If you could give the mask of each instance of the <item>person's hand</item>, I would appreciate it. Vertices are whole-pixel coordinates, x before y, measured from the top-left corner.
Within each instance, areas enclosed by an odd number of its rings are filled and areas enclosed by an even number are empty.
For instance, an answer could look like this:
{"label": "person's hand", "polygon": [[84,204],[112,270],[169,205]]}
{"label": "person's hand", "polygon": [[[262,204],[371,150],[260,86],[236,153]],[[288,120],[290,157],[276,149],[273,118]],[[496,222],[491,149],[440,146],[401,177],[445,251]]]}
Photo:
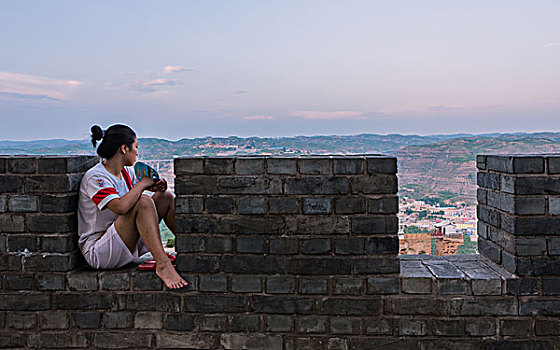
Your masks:
{"label": "person's hand", "polygon": [[155,192],[163,192],[167,190],[167,182],[166,180],[162,178],[152,186],[149,190]]}
{"label": "person's hand", "polygon": [[155,180],[145,175],[139,183],[145,190],[148,189],[149,189],[154,186],[155,186],[156,183]]}

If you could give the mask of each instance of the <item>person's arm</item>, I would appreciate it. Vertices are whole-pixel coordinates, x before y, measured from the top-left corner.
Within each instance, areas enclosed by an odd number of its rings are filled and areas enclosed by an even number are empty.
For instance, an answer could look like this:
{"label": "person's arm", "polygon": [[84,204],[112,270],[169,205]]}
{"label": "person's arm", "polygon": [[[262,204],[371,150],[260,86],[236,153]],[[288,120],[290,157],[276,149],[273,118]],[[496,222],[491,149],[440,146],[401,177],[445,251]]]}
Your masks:
{"label": "person's arm", "polygon": [[116,214],[121,215],[125,214],[132,209],[142,194],[144,190],[150,187],[154,184],[154,180],[148,177],[144,177],[141,181],[136,184],[130,191],[121,197],[110,200],[106,205],[107,208]]}

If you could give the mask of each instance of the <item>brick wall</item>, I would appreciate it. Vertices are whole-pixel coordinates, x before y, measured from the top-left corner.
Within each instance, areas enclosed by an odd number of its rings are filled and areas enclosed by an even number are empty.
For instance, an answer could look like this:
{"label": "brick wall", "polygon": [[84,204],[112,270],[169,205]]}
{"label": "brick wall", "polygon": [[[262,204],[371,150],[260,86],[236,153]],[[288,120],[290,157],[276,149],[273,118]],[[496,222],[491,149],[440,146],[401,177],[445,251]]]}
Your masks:
{"label": "brick wall", "polygon": [[[560,296],[555,275],[516,276],[501,266],[503,253],[514,254],[516,250],[498,249],[500,260],[483,248],[484,255],[440,257],[420,256],[396,257],[396,195],[395,159],[383,157],[225,158],[183,158],[176,161],[178,267],[190,286],[180,291],[167,290],[153,272],[139,271],[133,266],[113,271],[96,271],[69,261],[76,254],[75,245],[43,245],[43,237],[75,235],[75,181],[92,160],[69,157],[54,161],[47,175],[42,158],[0,158],[1,275],[0,286],[0,348],[85,348],[304,349],[560,349]],[[555,173],[542,173],[546,214],[554,207]],[[530,234],[531,239],[546,236],[547,252],[529,259],[555,259],[548,242],[554,241],[555,224],[549,221],[546,234]],[[486,201],[478,209],[497,212],[500,218],[508,210],[487,205],[492,189],[483,184]],[[34,216],[42,217],[43,229],[35,231]],[[67,257],[60,264],[48,262],[51,256]],[[83,162],[83,169],[68,165]],[[480,173],[496,172],[487,166]],[[553,216],[533,214],[542,220]],[[479,158],[481,168],[487,158]],[[57,180],[46,182],[45,175]],[[525,217],[526,212],[510,214]],[[487,234],[487,246],[493,243]]]}

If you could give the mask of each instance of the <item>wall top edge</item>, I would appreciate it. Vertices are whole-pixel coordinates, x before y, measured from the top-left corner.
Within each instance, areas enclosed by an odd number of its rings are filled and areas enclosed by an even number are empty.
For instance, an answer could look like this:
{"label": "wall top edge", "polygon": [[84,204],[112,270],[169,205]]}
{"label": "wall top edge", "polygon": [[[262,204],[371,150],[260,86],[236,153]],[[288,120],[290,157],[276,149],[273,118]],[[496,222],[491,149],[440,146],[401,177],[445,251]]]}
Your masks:
{"label": "wall top edge", "polygon": [[369,158],[382,159],[397,159],[396,157],[379,154],[355,154],[351,155],[307,155],[303,156],[299,155],[295,156],[285,155],[280,156],[274,155],[246,155],[224,156],[183,156],[173,158],[175,159],[242,159],[365,159]]}
{"label": "wall top edge", "polygon": [[541,154],[481,154],[477,156],[480,157],[489,157],[502,159],[519,158],[556,158],[560,157],[560,153],[545,153]]}
{"label": "wall top edge", "polygon": [[89,159],[98,158],[98,156],[96,155],[0,155],[0,159],[76,159],[85,158]]}

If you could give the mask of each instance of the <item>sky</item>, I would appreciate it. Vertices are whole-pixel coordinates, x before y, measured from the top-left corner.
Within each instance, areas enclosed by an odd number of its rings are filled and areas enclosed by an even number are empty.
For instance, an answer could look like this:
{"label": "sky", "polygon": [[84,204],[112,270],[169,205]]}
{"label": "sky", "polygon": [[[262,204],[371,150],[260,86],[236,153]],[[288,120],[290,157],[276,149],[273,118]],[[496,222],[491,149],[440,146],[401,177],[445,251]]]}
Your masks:
{"label": "sky", "polygon": [[431,134],[560,131],[560,1],[471,0],[467,1],[282,0],[128,1],[2,0],[0,6],[0,141],[61,138],[80,139],[88,137],[91,125],[98,124],[105,128],[117,122],[131,125],[140,137],[159,137],[172,140],[208,136],[278,136],[376,133]]}

